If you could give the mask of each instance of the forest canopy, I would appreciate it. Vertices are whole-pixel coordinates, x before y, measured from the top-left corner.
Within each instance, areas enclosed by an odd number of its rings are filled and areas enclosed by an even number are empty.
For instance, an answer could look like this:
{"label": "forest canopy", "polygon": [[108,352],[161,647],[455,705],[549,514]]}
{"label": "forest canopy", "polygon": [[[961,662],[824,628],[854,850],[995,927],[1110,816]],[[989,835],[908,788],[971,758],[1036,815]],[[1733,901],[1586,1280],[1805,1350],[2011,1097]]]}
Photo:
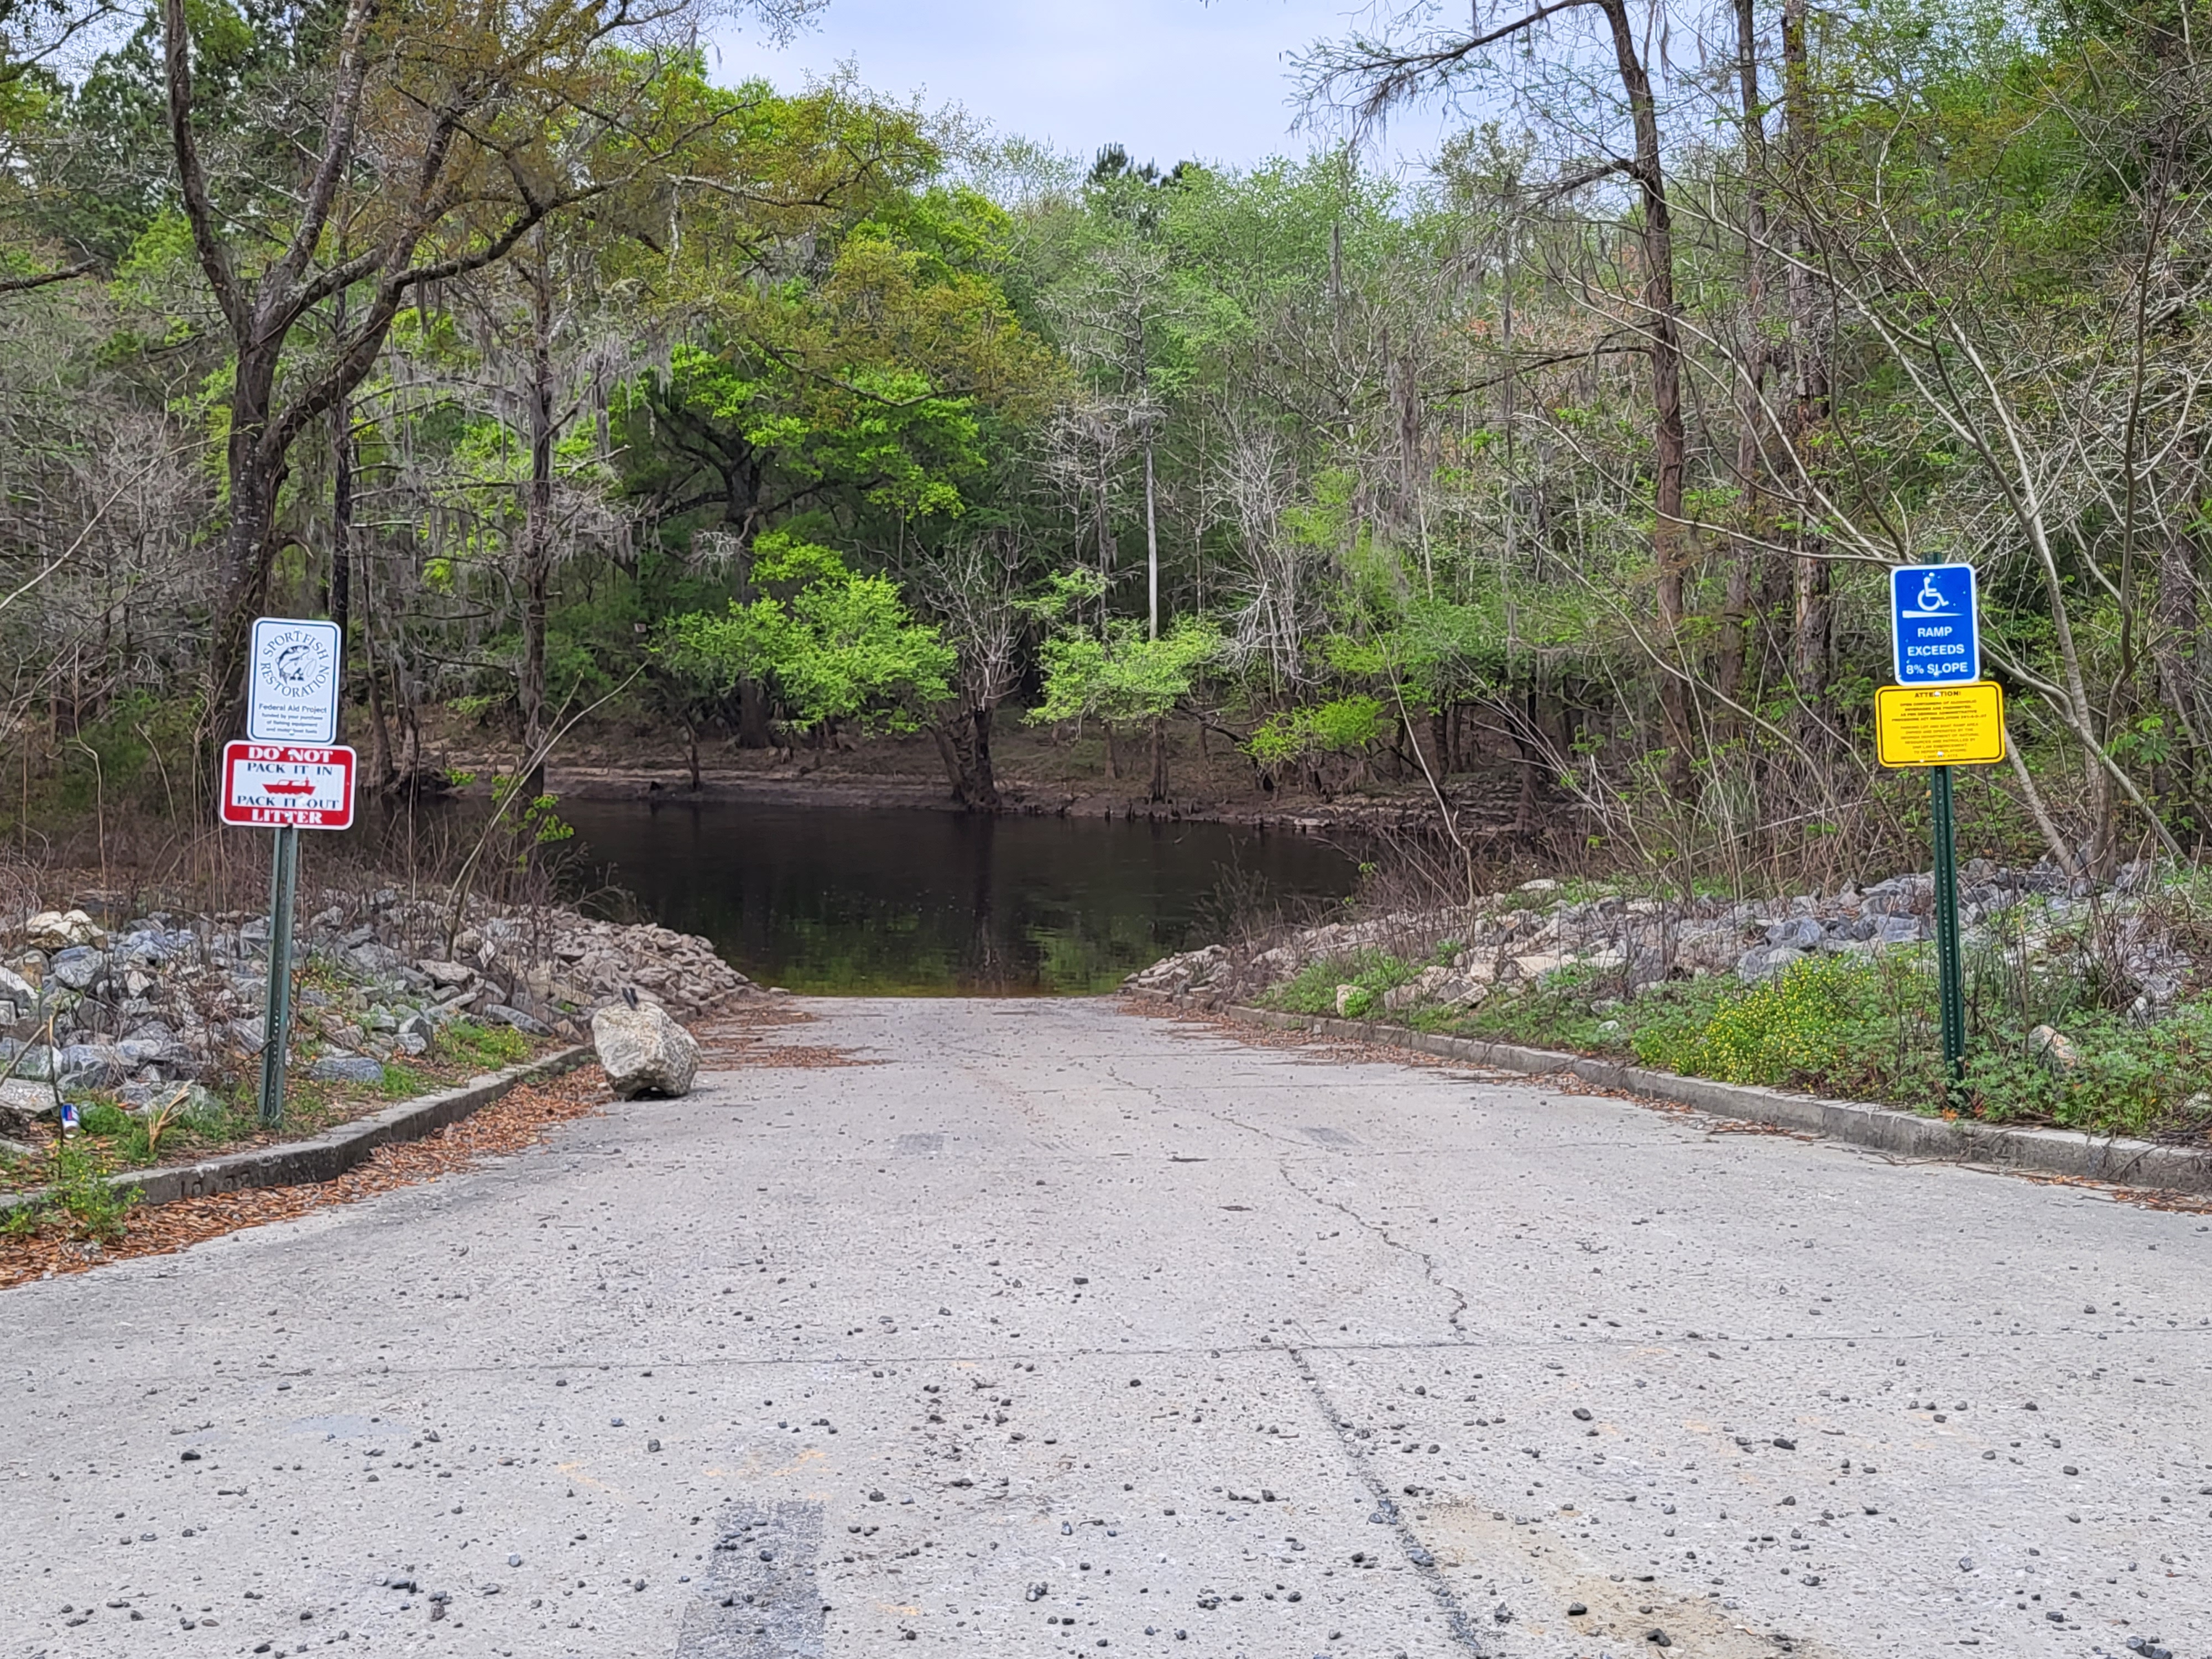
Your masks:
{"label": "forest canopy", "polygon": [[[1416,9],[1387,33],[1319,44],[1298,60],[1312,130],[1343,139],[1248,169],[1144,155],[1143,134],[1066,159],[842,80],[795,92],[710,74],[688,0],[473,6],[454,0],[165,0],[142,13],[13,0],[0,26],[0,738],[21,775],[10,817],[82,774],[179,812],[176,764],[236,731],[244,628],[259,612],[330,615],[347,629],[349,720],[374,787],[411,777],[422,711],[451,710],[510,732],[533,768],[579,710],[746,747],[930,731],[961,801],[995,807],[992,734],[1007,722],[1089,723],[1152,743],[1153,795],[1170,793],[1163,732],[1192,724],[1237,746],[1263,780],[1334,790],[1383,774],[1421,785],[1455,842],[1456,781],[1501,762],[1525,774],[1524,810],[1621,859],[1674,872],[1761,858],[1835,874],[1912,844],[1916,797],[1872,763],[1871,690],[1887,678],[1886,568],[1970,561],[1985,596],[1985,672],[2007,690],[2014,757],[1993,780],[2007,833],[2085,874],[2206,836],[2212,720],[2204,643],[2208,83],[2195,5],[1747,1],[1650,19],[1615,0],[1453,17]],[[1444,106],[1461,132],[1419,168],[1380,168],[1360,140],[1398,112]]]}

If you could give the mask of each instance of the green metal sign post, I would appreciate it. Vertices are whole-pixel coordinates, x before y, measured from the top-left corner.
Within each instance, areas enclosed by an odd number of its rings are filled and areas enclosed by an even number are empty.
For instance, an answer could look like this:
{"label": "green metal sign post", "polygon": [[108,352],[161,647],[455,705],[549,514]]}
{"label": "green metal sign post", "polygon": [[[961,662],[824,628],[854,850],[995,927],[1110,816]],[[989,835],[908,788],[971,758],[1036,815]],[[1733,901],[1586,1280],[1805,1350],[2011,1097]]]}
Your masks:
{"label": "green metal sign post", "polygon": [[1929,768],[1934,854],[1934,895],[1943,1070],[1946,1089],[1964,1080],[1966,1042],[1952,769],[1960,764],[1990,764],[2005,758],[2002,691],[1981,678],[1978,586],[1975,571],[1966,564],[1895,566],[1891,572],[1893,684],[1876,693],[1877,757],[1883,766]]}
{"label": "green metal sign post", "polygon": [[1953,1084],[1963,1080],[1966,1045],[1966,1019],[1961,962],[1952,770],[1948,765],[1929,768],[1934,848],[1935,902],[1942,1037],[1946,1079]]}
{"label": "green metal sign post", "polygon": [[298,868],[299,829],[292,824],[275,829],[262,1071],[259,1099],[259,1121],[264,1127],[273,1128],[282,1124],[291,1008],[291,947]]}

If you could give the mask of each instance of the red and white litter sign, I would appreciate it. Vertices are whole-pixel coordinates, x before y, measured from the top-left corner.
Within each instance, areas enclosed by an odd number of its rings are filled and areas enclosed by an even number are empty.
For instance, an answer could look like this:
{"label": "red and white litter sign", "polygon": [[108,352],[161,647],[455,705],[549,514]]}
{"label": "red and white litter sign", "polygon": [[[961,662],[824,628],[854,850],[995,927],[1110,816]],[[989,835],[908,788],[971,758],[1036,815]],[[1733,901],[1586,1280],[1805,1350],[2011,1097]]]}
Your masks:
{"label": "red and white litter sign", "polygon": [[246,827],[293,827],[343,830],[351,825],[354,806],[355,750],[343,745],[309,746],[236,741],[226,744],[223,757],[222,819],[226,824]]}

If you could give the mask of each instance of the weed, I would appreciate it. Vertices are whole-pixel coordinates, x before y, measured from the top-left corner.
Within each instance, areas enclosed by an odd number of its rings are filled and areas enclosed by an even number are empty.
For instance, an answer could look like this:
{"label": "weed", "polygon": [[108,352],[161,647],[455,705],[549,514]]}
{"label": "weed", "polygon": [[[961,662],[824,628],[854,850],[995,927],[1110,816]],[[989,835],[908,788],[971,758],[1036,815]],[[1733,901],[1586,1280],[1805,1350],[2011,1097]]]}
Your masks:
{"label": "weed", "polygon": [[392,1098],[403,1098],[425,1092],[428,1081],[423,1073],[403,1064],[387,1061],[383,1064],[380,1088],[382,1094]]}
{"label": "weed", "polygon": [[143,1195],[137,1188],[112,1187],[106,1179],[106,1162],[95,1149],[80,1140],[64,1140],[56,1146],[55,1178],[49,1190],[49,1203],[71,1219],[74,1237],[109,1243],[122,1238],[129,1212],[140,1202]]}
{"label": "weed", "polygon": [[[1453,1018],[1431,1009],[1411,1018],[1415,1027],[1587,1052],[1630,1054],[1651,1067],[1725,1081],[1803,1088],[1832,1096],[1880,1101],[1923,1112],[1947,1108],[1989,1121],[2051,1123],[2103,1133],[2202,1135],[2212,1119],[2202,1091],[2212,1068],[2212,1003],[2186,1001],[2149,1025],[2094,1006],[2064,988],[2037,987],[2022,1005],[1989,993],[1974,1007],[1966,1073],[1960,1085],[1946,1088],[1936,1038],[1938,989],[1928,951],[1897,949],[1872,957],[1808,957],[1776,979],[1748,987],[1723,975],[1658,987],[1617,1007],[1590,1006],[1595,985],[1563,972],[1536,985],[1495,993],[1475,1011]],[[2031,1039],[2036,1015],[2061,1009],[2079,1060],[2054,1066]]]}
{"label": "weed", "polygon": [[1309,963],[1294,979],[1275,988],[1263,1000],[1271,1006],[1297,1012],[1333,1015],[1339,1013],[1338,986],[1348,984],[1353,988],[1345,998],[1340,1010],[1346,1018],[1360,1018],[1375,1010],[1384,993],[1415,977],[1420,966],[1382,951],[1360,951],[1352,958]]}
{"label": "weed", "polygon": [[529,1057],[530,1042],[520,1032],[508,1026],[489,1027],[470,1019],[454,1019],[441,1024],[433,1040],[432,1053],[438,1060],[495,1068],[514,1064]]}

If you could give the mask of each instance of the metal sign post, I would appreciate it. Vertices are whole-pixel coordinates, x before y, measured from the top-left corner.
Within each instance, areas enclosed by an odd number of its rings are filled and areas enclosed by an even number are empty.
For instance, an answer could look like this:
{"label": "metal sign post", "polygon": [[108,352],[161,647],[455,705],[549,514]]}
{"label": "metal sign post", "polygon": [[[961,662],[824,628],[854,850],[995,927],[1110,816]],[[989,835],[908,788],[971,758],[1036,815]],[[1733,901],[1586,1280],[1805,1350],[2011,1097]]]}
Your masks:
{"label": "metal sign post", "polygon": [[227,825],[271,828],[274,842],[259,1115],[264,1128],[282,1124],[291,1010],[291,955],[301,829],[343,830],[352,823],[355,751],[336,744],[343,638],[335,623],[264,617],[254,623],[249,669],[247,738],[225,745],[221,817]]}
{"label": "metal sign post", "polygon": [[1963,1080],[1966,1041],[1960,941],[1952,767],[2000,762],[2006,757],[2002,691],[1979,678],[1978,590],[1971,565],[1900,566],[1892,570],[1893,665],[1897,684],[1877,690],[1877,749],[1880,763],[1893,768],[1926,766],[1929,771],[1941,1034],[1946,1084]]}
{"label": "metal sign post", "polygon": [[1960,950],[1952,771],[1948,765],[1940,764],[1929,768],[1935,864],[1935,913],[1941,1006],[1941,1032],[1946,1079],[1954,1082],[1963,1079],[1966,1048],[1966,1023]]}
{"label": "metal sign post", "polygon": [[264,1128],[276,1128],[282,1121],[290,1016],[290,951],[298,864],[299,828],[288,824],[274,830],[272,879],[264,1039],[258,1119]]}

